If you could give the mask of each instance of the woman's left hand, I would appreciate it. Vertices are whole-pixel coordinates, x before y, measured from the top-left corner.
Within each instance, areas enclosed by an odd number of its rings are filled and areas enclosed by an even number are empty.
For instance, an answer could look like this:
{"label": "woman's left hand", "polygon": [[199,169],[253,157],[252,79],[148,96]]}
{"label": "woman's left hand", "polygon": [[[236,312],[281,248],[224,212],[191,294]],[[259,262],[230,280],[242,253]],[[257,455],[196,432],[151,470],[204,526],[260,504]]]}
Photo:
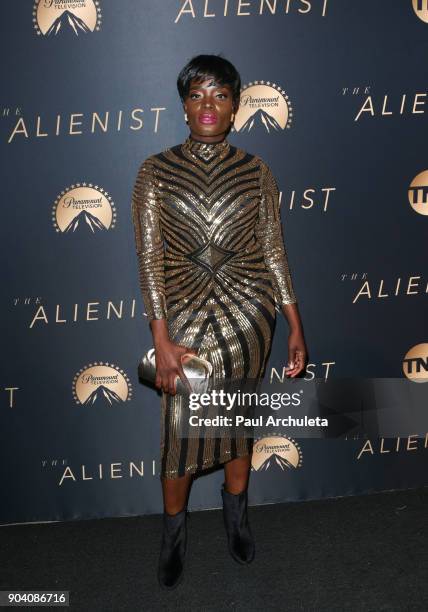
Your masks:
{"label": "woman's left hand", "polygon": [[303,334],[300,330],[290,331],[288,341],[288,364],[285,370],[287,376],[292,377],[296,376],[305,369],[307,357],[307,349]]}

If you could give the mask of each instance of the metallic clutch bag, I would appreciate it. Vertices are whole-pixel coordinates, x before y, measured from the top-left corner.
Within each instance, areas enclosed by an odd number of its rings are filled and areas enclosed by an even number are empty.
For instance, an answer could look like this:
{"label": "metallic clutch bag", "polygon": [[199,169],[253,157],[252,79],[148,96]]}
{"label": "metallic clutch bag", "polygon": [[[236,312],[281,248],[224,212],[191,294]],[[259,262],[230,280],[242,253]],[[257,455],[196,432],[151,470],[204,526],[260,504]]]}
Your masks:
{"label": "metallic clutch bag", "polygon": [[[212,364],[205,359],[186,352],[181,358],[181,361],[184,373],[188,380],[192,389],[192,392],[203,393],[207,391],[213,368]],[[138,374],[140,379],[154,385],[156,376],[155,348],[150,348],[143,356],[138,366]],[[175,384],[176,392],[187,394],[188,392],[178,375],[175,380]]]}

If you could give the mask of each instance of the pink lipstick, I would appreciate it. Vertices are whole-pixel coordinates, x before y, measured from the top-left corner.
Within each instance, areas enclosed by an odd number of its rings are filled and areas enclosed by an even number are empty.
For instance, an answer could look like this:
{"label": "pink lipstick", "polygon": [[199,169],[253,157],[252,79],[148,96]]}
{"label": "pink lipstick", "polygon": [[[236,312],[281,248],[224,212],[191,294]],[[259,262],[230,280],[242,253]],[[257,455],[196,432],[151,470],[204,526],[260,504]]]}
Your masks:
{"label": "pink lipstick", "polygon": [[209,113],[204,113],[199,116],[199,122],[202,124],[214,124],[217,122],[217,118],[215,114]]}

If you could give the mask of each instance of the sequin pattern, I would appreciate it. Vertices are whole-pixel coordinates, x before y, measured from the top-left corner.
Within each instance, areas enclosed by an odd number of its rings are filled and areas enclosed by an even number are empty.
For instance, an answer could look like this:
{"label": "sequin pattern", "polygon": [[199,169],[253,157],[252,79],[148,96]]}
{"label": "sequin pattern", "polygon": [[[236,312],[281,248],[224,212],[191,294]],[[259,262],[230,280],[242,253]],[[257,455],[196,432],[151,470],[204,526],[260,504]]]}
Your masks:
{"label": "sequin pattern", "polygon": [[[166,318],[171,341],[197,349],[199,355],[210,360],[214,367],[213,381],[223,379],[258,378],[263,374],[271,342],[276,312],[280,312],[282,305],[296,302],[282,231],[278,189],[271,171],[262,159],[230,144],[228,140],[209,144],[194,140],[189,136],[183,143],[147,158],[139,169],[132,196],[132,211],[141,290],[148,320]],[[177,434],[182,412],[179,397],[162,393],[162,428],[161,433],[162,475],[171,478],[198,471],[251,452],[250,440],[180,439]]]}

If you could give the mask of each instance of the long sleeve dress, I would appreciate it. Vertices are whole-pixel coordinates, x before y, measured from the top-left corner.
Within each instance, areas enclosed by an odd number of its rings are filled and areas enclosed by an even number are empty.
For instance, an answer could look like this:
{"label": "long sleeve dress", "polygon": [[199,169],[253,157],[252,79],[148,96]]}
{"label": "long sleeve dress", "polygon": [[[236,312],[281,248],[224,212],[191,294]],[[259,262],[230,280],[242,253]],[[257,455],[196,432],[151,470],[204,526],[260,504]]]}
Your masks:
{"label": "long sleeve dress", "polygon": [[[213,363],[213,379],[258,379],[263,375],[272,338],[276,314],[282,305],[296,302],[282,233],[278,188],[269,167],[262,159],[230,144],[227,138],[217,143],[204,143],[189,136],[185,142],[148,157],[141,165],[137,175],[132,198],[132,213],[141,292],[148,320],[166,318],[170,338],[173,342],[195,349],[199,355]],[[178,434],[182,414],[181,397],[162,392],[161,407],[161,477],[175,478],[200,471],[252,452],[252,440],[248,438],[205,439],[201,437],[186,438]]]}

